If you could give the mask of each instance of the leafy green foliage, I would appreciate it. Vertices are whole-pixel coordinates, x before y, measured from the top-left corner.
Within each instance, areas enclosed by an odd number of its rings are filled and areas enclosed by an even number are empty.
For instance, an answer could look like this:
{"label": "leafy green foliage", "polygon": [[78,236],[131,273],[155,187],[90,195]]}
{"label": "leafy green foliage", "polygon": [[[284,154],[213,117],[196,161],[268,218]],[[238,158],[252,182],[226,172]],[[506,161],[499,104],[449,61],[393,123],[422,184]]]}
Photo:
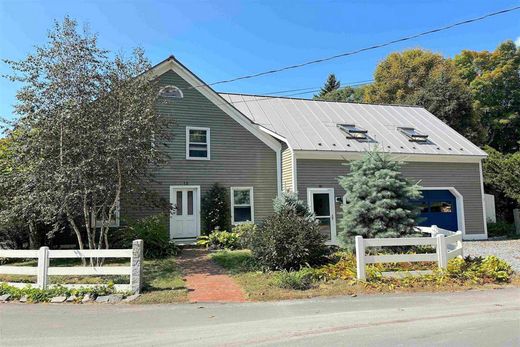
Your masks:
{"label": "leafy green foliage", "polygon": [[240,236],[239,237],[239,248],[250,248],[251,240],[253,235],[256,231],[257,227],[257,225],[253,223],[248,222],[246,223],[242,223],[237,225],[233,227],[232,231]]}
{"label": "leafy green foliage", "polygon": [[132,240],[142,239],[144,243],[144,255],[146,259],[153,259],[164,258],[178,253],[178,248],[172,240],[170,240],[168,226],[168,218],[164,215],[155,215],[129,222],[128,225],[120,229],[117,233],[117,244],[122,248],[132,248]]}
{"label": "leafy green foliage", "polygon": [[419,212],[417,207],[411,201],[421,197],[419,186],[410,182],[401,175],[399,163],[391,159],[390,155],[373,150],[366,154],[362,159],[351,162],[350,171],[347,175],[339,178],[339,182],[346,192],[346,203],[341,206],[343,214],[339,223],[340,229],[339,238],[343,246],[352,249],[354,242],[354,236],[360,235],[366,238],[383,237],[400,237],[412,235],[416,233],[415,229]]}
{"label": "leafy green foliage", "polygon": [[359,103],[364,102],[364,96],[366,85],[362,86],[352,87],[349,86],[342,88],[337,89],[327,93],[320,96],[315,96],[314,99],[317,100],[331,101],[342,102],[346,102]]}
{"label": "leafy green foliage", "polygon": [[240,247],[240,234],[235,232],[228,232],[224,230],[223,231],[215,230],[208,235],[199,237],[196,245],[204,246],[211,249],[236,249]]}
{"label": "leafy green foliage", "polygon": [[348,280],[352,280],[356,279],[357,274],[356,265],[356,259],[354,254],[350,253],[345,253],[340,255],[338,260],[335,263],[327,264],[318,269],[317,272],[320,277],[327,280],[337,279]]}
{"label": "leafy green foliage", "polygon": [[488,236],[491,237],[504,236],[508,236],[513,235],[515,231],[515,227],[514,223],[509,223],[503,220],[499,219],[495,222],[497,223],[488,222],[487,225]]}
{"label": "leafy green foliage", "polygon": [[283,289],[306,290],[312,288],[317,279],[316,272],[313,268],[306,267],[296,271],[291,271],[283,270],[275,273],[272,280],[274,285]]}
{"label": "leafy green foliage", "polygon": [[509,40],[500,44],[494,52],[484,51],[480,52],[465,50],[455,57],[454,61],[460,75],[469,87],[473,97],[473,107],[480,117],[486,136],[485,143],[495,148],[501,152],[508,153],[520,151],[520,73],[520,48]]}
{"label": "leafy green foliage", "polygon": [[468,87],[460,77],[453,62],[444,58],[440,55],[420,49],[412,49],[397,53],[391,53],[378,65],[374,74],[375,82],[368,86],[365,91],[365,101],[372,103],[401,104],[421,105],[459,132],[470,138],[476,138],[478,131],[478,122],[472,111],[472,98]]}
{"label": "leafy green foliage", "polygon": [[284,210],[276,213],[266,219],[261,226],[256,229],[251,238],[250,247],[255,261],[262,267],[268,269],[298,269],[303,266],[320,264],[324,259],[327,249],[317,221],[299,215],[292,210]]}
{"label": "leafy green foliage", "polygon": [[475,257],[457,258],[451,259],[448,263],[447,273],[450,278],[478,283],[498,283],[509,282],[513,274],[513,271],[510,265],[495,256],[488,256],[484,257]]}
{"label": "leafy green foliage", "polygon": [[[383,277],[381,272],[392,271],[408,271],[422,269],[425,267],[419,263],[403,263],[371,264],[366,267],[367,283],[373,286],[378,286],[389,285],[395,287],[409,287],[433,284],[443,285],[473,283],[471,284],[502,283],[508,282],[511,280],[513,273],[511,266],[504,261],[494,256],[488,256],[484,258],[478,257],[456,258],[450,259],[446,270],[439,270],[436,263],[431,263],[428,267],[434,272],[430,275],[415,276],[411,275],[400,279]],[[335,280],[339,279],[354,282],[356,281],[356,259],[354,253],[342,253],[338,261],[323,266],[316,270],[316,275],[321,278],[327,280]]]}
{"label": "leafy green foliage", "polygon": [[207,233],[213,230],[230,230],[230,207],[228,191],[217,183],[214,183],[204,195],[202,199],[201,206],[202,221],[203,231]]}
{"label": "leafy green foliage", "polygon": [[28,302],[49,302],[53,297],[60,296],[69,296],[74,295],[80,299],[87,294],[94,296],[107,295],[116,293],[114,286],[110,284],[106,286],[88,287],[83,287],[75,289],[70,289],[58,285],[45,290],[31,287],[29,285],[22,288],[11,286],[6,283],[0,283],[0,295],[8,294],[11,295],[11,299],[19,299],[24,296],[27,296]]}
{"label": "leafy green foliage", "polygon": [[490,147],[485,147],[488,157],[483,163],[484,183],[490,188],[503,194],[510,199],[516,201],[517,205],[520,205],[520,151],[515,153],[507,154],[503,154]]}

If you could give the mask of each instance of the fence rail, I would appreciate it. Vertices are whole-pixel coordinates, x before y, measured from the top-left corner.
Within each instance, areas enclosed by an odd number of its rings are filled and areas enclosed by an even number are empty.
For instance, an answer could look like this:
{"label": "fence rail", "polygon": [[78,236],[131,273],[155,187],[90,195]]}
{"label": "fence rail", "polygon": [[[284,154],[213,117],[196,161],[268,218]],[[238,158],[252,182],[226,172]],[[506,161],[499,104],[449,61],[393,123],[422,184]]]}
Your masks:
{"label": "fence rail", "polygon": [[[434,225],[430,228],[420,227],[421,232],[430,234],[432,237],[396,238],[383,238],[365,239],[361,236],[355,236],[357,271],[357,278],[361,280],[366,280],[366,264],[387,263],[414,262],[437,262],[439,268],[446,268],[448,260],[458,256],[463,256],[462,234],[460,231],[454,232],[439,228]],[[389,246],[432,246],[436,248],[436,253],[414,254],[366,255],[366,247],[387,247]],[[432,273],[429,269],[419,271],[411,271],[403,274],[403,272],[387,272],[383,273],[384,276],[397,277],[401,277],[406,274],[414,275]]]}
{"label": "fence rail", "polygon": [[[8,284],[18,287],[23,287],[27,285],[43,289],[49,288],[49,276],[66,276],[70,275],[93,276],[118,275],[125,275],[130,276],[130,280],[128,284],[119,284],[115,285],[116,290],[125,290],[139,293],[142,287],[143,273],[143,240],[135,240],[132,244],[132,249],[86,250],[51,250],[47,247],[42,247],[38,250],[0,250],[0,258],[9,258],[38,259],[37,266],[32,267],[7,265],[0,266],[0,274],[13,275],[30,275],[38,277],[35,283],[8,282]],[[50,259],[85,259],[87,258],[129,258],[130,262],[130,266],[88,266],[66,267],[49,267]],[[61,284],[69,288],[88,287],[99,286],[103,284]]]}

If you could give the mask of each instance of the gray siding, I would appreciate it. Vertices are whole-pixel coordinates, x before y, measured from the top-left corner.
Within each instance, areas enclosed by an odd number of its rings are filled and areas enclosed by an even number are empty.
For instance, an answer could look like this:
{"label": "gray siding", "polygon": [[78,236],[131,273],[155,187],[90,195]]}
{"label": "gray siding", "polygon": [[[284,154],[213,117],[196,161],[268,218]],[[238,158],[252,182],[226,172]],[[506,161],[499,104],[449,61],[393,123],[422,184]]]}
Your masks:
{"label": "gray siding", "polygon": [[[409,162],[402,166],[403,175],[411,180],[420,181],[420,186],[431,187],[455,187],[459,193],[463,195],[466,234],[484,234],[483,209],[480,181],[479,164],[475,163],[444,163],[422,162]],[[344,166],[344,162],[336,160],[321,160],[297,159],[297,179],[298,193],[301,199],[307,200],[307,188],[317,187],[334,188],[335,196],[343,196],[345,192],[338,182],[337,177],[344,175],[348,172],[350,166]],[[340,219],[340,204],[336,203],[336,216]]]}
{"label": "gray siding", "polygon": [[[169,187],[173,185],[200,185],[202,197],[211,185],[216,182],[227,188],[234,186],[252,186],[254,190],[254,209],[255,222],[259,222],[267,216],[272,213],[272,200],[277,196],[277,159],[274,151],[201,94],[173,71],[169,71],[158,78],[161,85],[174,85],[180,88],[184,94],[184,98],[168,104],[158,104],[158,111],[165,115],[173,118],[176,123],[172,130],[174,137],[169,146],[169,154],[171,158],[167,164],[155,172],[156,182],[150,182],[150,187],[169,200]],[[205,127],[210,128],[211,136],[210,140],[211,154],[211,160],[186,160],[186,126]],[[155,212],[145,208],[125,210],[123,205],[122,214],[132,218],[138,218]]]}
{"label": "gray siding", "polygon": [[293,191],[293,159],[291,150],[287,146],[286,144],[283,144],[282,151],[282,163],[281,167],[282,173],[282,191]]}

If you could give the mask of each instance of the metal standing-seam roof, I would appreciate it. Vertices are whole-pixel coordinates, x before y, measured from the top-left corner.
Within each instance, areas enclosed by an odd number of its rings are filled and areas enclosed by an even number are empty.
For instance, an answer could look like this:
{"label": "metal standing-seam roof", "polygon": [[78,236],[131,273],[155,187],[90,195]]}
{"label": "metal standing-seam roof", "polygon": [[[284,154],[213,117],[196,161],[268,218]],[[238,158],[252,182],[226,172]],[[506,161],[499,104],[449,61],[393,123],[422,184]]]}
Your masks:
{"label": "metal standing-seam roof", "polygon": [[[377,145],[386,151],[394,153],[478,156],[485,157],[486,153],[425,109],[421,107],[365,104],[308,100],[284,97],[270,97],[254,95],[219,93],[222,97],[247,117],[257,124],[285,138],[289,146],[295,151],[364,152]],[[367,131],[368,140],[350,139],[338,128],[338,124],[349,124]],[[429,137],[426,142],[413,142],[397,128],[413,128]]]}

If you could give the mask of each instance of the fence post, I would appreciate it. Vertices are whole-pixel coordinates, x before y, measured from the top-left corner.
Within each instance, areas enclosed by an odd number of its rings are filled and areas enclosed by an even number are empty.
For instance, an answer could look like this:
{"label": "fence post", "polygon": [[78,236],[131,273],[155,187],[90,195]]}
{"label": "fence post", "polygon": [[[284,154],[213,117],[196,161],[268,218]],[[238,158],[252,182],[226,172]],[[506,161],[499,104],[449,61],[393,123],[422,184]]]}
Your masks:
{"label": "fence post", "polygon": [[37,287],[41,289],[47,289],[48,283],[48,278],[49,256],[49,248],[45,246],[39,249],[38,252],[37,278]]}
{"label": "fence post", "polygon": [[132,243],[131,269],[130,282],[131,290],[135,295],[141,292],[143,281],[143,269],[144,251],[143,247],[144,245],[143,240],[134,240]]}
{"label": "fence post", "polygon": [[462,233],[461,231],[457,231],[456,235],[457,234],[459,234],[461,236],[461,240],[456,242],[456,248],[459,249],[459,248],[461,249],[461,253],[460,257],[463,258],[464,258],[463,246],[462,237]]}
{"label": "fence post", "polygon": [[365,268],[365,248],[364,241],[362,236],[355,236],[356,257],[357,273],[357,279],[360,280],[364,280],[366,279]]}
{"label": "fence post", "polygon": [[436,237],[436,247],[438,263],[438,267],[442,269],[446,269],[447,267],[447,248],[445,236],[442,234],[437,234]]}
{"label": "fence post", "polygon": [[438,229],[437,225],[432,225],[431,228],[432,230],[431,235],[432,237],[436,237],[439,233],[439,229]]}

